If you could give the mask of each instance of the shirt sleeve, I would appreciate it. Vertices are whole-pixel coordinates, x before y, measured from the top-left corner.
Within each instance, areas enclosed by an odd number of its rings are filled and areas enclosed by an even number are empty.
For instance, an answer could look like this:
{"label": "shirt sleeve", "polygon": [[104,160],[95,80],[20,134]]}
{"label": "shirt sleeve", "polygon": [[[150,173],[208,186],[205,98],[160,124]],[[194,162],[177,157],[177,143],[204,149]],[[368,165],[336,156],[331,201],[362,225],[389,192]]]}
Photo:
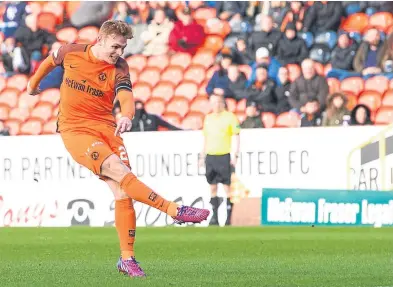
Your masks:
{"label": "shirt sleeve", "polygon": [[231,114],[231,131],[232,135],[238,135],[240,132],[240,125],[238,120],[235,114]]}
{"label": "shirt sleeve", "polygon": [[60,48],[52,53],[52,60],[54,65],[58,66],[63,65],[65,57],[66,57],[67,53],[72,52],[79,52],[86,51],[88,45],[80,44],[67,44],[60,47]]}
{"label": "shirt sleeve", "polygon": [[115,94],[117,95],[120,90],[125,90],[132,91],[132,85],[129,72],[129,68],[127,62],[123,59],[119,59],[119,62],[116,67],[115,84]]}

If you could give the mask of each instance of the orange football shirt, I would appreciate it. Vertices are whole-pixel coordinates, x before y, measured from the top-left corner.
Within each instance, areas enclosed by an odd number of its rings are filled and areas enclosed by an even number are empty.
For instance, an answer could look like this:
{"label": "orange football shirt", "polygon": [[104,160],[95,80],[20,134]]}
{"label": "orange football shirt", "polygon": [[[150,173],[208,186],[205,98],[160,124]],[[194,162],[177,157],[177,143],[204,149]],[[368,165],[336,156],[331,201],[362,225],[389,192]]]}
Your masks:
{"label": "orange football shirt", "polygon": [[116,120],[112,114],[113,102],[118,92],[123,89],[132,91],[132,84],[130,78],[128,64],[123,58],[120,58],[115,65],[109,64],[96,58],[91,51],[91,45],[79,44],[69,44],[63,46],[56,52],[52,54],[52,60],[55,65],[61,65],[64,69],[63,81],[60,88],[60,98],[58,124],[58,131],[62,132],[74,129],[78,127],[87,127],[99,124],[107,124],[112,126],[116,126]]}

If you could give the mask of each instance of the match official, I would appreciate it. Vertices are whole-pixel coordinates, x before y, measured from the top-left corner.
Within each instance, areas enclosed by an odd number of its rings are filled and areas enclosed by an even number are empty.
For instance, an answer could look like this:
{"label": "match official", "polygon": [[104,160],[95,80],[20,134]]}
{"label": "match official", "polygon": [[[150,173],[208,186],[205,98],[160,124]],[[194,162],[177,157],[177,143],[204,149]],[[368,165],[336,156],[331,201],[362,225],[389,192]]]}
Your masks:
{"label": "match official", "polygon": [[[200,165],[206,164],[206,178],[211,190],[211,202],[213,214],[209,225],[218,225],[218,217],[217,210],[224,199],[217,197],[217,185],[221,182],[227,195],[227,215],[226,226],[231,224],[232,204],[230,200],[230,190],[232,169],[236,166],[240,143],[239,133],[240,131],[240,126],[236,116],[225,109],[225,102],[223,96],[213,94],[210,97],[210,101],[212,112],[205,117],[203,130],[204,136],[204,145],[200,160]],[[231,154],[232,138],[235,137],[235,146]]]}

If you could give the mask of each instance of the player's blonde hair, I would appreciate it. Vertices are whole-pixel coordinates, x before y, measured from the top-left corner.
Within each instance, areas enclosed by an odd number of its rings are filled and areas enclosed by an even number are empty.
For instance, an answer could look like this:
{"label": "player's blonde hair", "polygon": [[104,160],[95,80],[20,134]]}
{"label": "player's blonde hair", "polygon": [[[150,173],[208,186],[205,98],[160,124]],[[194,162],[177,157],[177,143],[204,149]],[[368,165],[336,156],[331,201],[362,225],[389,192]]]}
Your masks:
{"label": "player's blonde hair", "polygon": [[127,39],[132,39],[133,37],[133,32],[131,26],[125,22],[120,20],[109,20],[105,22],[104,22],[101,27],[99,31],[99,34],[105,36],[114,35],[118,36],[122,36]]}

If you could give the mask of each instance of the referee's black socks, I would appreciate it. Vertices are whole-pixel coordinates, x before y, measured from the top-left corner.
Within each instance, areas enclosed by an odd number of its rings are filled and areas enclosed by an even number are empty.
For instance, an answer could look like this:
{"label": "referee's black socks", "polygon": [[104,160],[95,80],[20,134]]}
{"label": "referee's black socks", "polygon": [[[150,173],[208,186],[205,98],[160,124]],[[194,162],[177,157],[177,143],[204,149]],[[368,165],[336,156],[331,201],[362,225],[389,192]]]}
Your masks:
{"label": "referee's black socks", "polygon": [[226,203],[227,205],[227,216],[226,225],[231,225],[231,219],[233,204],[228,196]]}
{"label": "referee's black socks", "polygon": [[210,221],[210,225],[218,225],[218,209],[222,202],[223,202],[223,198],[215,196],[216,197],[211,197],[210,204],[211,202],[213,214],[211,219]]}

